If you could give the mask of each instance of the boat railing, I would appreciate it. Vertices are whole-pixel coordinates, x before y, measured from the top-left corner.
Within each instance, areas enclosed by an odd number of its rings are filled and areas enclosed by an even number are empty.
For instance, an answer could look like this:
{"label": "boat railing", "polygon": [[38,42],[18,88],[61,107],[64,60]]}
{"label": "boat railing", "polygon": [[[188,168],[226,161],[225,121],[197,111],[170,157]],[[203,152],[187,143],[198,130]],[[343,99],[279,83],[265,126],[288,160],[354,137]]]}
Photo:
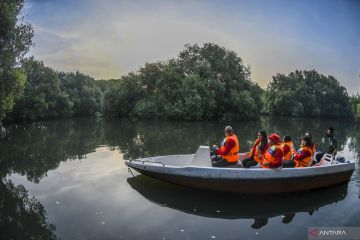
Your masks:
{"label": "boat railing", "polygon": [[155,161],[151,161],[141,160],[136,159],[134,160],[129,160],[129,164],[130,163],[133,161],[141,162],[142,164],[149,163],[154,163],[161,164],[164,168],[165,166],[166,165],[162,162]]}

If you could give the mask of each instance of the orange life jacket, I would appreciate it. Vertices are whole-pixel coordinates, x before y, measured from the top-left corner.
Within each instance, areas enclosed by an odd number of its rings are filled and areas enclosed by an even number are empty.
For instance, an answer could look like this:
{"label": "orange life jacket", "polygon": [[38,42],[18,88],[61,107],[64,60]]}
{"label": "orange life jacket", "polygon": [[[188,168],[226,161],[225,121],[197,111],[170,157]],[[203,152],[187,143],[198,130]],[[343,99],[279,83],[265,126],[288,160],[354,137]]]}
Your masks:
{"label": "orange life jacket", "polygon": [[259,147],[261,143],[261,142],[258,138],[254,143],[252,149],[251,155],[249,157],[252,155],[253,155],[254,160],[259,163],[262,161],[263,156],[262,156],[264,151],[266,151],[268,147],[268,143],[265,149],[264,150],[260,150]]}
{"label": "orange life jacket", "polygon": [[261,163],[261,168],[269,168],[269,166],[265,166],[264,164],[271,163],[276,163],[278,162],[274,156],[275,151],[279,149],[280,150],[282,151],[280,144],[276,144],[269,148],[264,155],[264,156]]}
{"label": "orange life jacket", "polygon": [[284,142],[282,145],[282,151],[284,147],[287,146],[289,147],[290,151],[286,154],[284,153],[283,161],[284,160],[291,160],[292,155],[295,153],[294,145],[293,145],[292,141],[288,141],[290,142]]}
{"label": "orange life jacket", "polygon": [[235,146],[231,149],[227,155],[223,155],[222,158],[226,160],[228,162],[237,162],[239,158],[238,154],[239,152],[239,142],[237,136],[234,134],[233,134],[229,136],[226,136],[222,143],[221,147],[221,151],[224,151],[225,149],[225,144],[228,139],[232,139],[235,143]]}
{"label": "orange life jacket", "polygon": [[305,146],[301,146],[297,153],[300,154],[304,151],[306,151],[310,152],[310,156],[307,157],[301,160],[296,160],[294,159],[295,166],[296,168],[301,167],[308,167],[310,162],[312,159],[312,152],[310,147]]}
{"label": "orange life jacket", "polygon": [[312,154],[312,158],[313,157],[316,151],[316,146],[314,142],[311,147]]}

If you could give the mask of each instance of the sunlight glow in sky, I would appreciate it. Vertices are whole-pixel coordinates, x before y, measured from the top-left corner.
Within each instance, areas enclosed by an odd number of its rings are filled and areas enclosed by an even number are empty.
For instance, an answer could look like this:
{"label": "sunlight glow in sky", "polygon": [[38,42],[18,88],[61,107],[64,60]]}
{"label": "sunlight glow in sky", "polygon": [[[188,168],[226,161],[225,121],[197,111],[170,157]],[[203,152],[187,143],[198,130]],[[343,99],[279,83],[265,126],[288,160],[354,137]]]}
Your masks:
{"label": "sunlight glow in sky", "polygon": [[35,33],[34,39],[35,45],[30,52],[36,59],[43,60],[46,65],[62,71],[79,71],[99,79],[117,78],[144,65],[145,62],[163,61],[176,56],[186,43],[196,43],[213,42],[236,52],[252,70],[252,80],[258,83],[265,88],[275,73],[288,73],[297,69],[315,69],[326,75],[334,75],[351,93],[360,92],[360,1],[353,0],[281,1],[227,1],[171,1],[159,0],[155,1],[79,0],[27,0],[23,12],[26,18],[34,27]]}

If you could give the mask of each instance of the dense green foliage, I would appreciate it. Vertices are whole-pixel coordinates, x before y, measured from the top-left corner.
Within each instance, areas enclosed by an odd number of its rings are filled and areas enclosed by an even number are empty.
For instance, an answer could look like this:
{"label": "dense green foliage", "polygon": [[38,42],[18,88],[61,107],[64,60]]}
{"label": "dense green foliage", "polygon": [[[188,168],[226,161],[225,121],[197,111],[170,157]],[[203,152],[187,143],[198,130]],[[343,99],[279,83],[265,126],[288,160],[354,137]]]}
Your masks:
{"label": "dense green foliage", "polygon": [[349,99],[346,89],[332,76],[325,76],[314,70],[310,71],[300,71],[296,70],[288,75],[280,74],[273,76],[273,80],[269,83],[266,94],[266,105],[265,112],[272,115],[295,116],[320,117],[330,117],[334,118],[341,117],[351,117],[352,115]]}
{"label": "dense green foliage", "polygon": [[25,0],[0,0],[0,125],[2,120],[6,115],[6,113],[12,110],[14,103],[14,98],[20,94],[26,81],[26,76],[23,70],[19,68],[18,64],[29,49],[32,42],[33,31],[31,25],[27,23],[23,23],[20,14],[22,8]]}
{"label": "dense green foliage", "polygon": [[55,118],[64,118],[76,116],[99,116],[103,114],[152,119],[164,118],[168,119],[199,120],[212,118],[225,120],[238,119],[256,119],[261,112],[273,115],[319,117],[353,117],[360,122],[360,99],[359,95],[350,98],[345,88],[332,76],[325,76],[315,71],[296,71],[286,75],[278,73],[269,84],[266,93],[250,79],[250,68],[245,66],[236,53],[212,43],[206,43],[202,46],[194,45],[186,45],[184,50],[179,53],[178,57],[165,62],[148,63],[143,67],[118,79],[106,81],[96,81],[91,77],[78,73],[63,73],[44,66],[42,62],[32,59],[23,59],[32,43],[33,30],[29,23],[24,23],[21,17],[21,10],[24,4],[24,0],[0,0],[0,123],[10,111],[7,121],[31,121]]}
{"label": "dense green foliage", "polygon": [[250,80],[250,69],[244,66],[241,59],[233,52],[214,44],[207,43],[200,47],[196,45],[187,45],[177,58],[164,62],[148,63],[137,71],[129,73],[119,79],[105,80],[96,80],[79,72],[73,73],[59,72],[47,67],[43,63],[32,58],[22,60],[22,66],[21,71],[27,76],[28,80],[24,87],[23,94],[15,98],[16,102],[12,111],[7,118],[7,122],[20,121],[32,121],[57,118],[67,118],[77,116],[91,116],[112,115],[135,118],[150,119],[167,119],[190,120],[217,119],[227,120],[236,119],[245,120],[258,118],[260,112],[278,116],[348,118],[354,117],[358,122],[360,118],[360,95],[349,97],[345,88],[332,76],[325,76],[315,71],[295,71],[288,75],[280,74],[275,75],[265,91]]}
{"label": "dense green foliage", "polygon": [[360,123],[360,95],[358,92],[358,94],[351,97],[350,100],[351,105],[353,114],[354,114],[354,118],[356,122]]}
{"label": "dense green foliage", "polygon": [[63,118],[75,116],[95,116],[100,114],[102,103],[102,91],[97,85],[94,79],[88,76],[78,73],[69,73],[57,72],[50,68],[44,66],[42,62],[30,58],[23,61],[22,66],[28,77],[28,80],[25,86],[23,94],[16,99],[16,103],[12,112],[8,117],[9,120],[17,121],[36,120],[56,118]]}
{"label": "dense green foliage", "polygon": [[195,120],[214,118],[223,119],[253,119],[258,116],[262,107],[261,95],[263,91],[259,86],[250,80],[250,69],[245,66],[240,58],[233,52],[214,44],[207,43],[200,47],[196,45],[187,45],[177,58],[164,62],[146,64],[144,67],[121,78],[120,81],[111,83],[111,87],[104,92],[104,108],[106,113],[115,113],[121,116],[132,116],[142,118],[161,118]]}

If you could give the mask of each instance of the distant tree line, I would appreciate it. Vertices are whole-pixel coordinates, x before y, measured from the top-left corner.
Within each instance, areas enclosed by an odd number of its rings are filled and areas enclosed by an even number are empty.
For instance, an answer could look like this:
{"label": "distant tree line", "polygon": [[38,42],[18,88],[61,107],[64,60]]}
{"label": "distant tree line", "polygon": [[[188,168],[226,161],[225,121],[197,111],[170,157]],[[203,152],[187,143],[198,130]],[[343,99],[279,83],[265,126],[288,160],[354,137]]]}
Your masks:
{"label": "distant tree line", "polygon": [[82,116],[98,116],[107,115],[145,119],[161,119],[194,120],[215,119],[228,120],[235,119],[244,120],[257,118],[261,114],[282,116],[303,117],[352,118],[360,121],[360,94],[349,97],[346,89],[332,76],[325,76],[314,70],[308,71],[301,71],[297,70],[287,75],[283,74],[276,74],[268,85],[266,91],[250,80],[250,70],[235,53],[212,43],[206,43],[201,47],[197,45],[187,45],[178,57],[164,62],[148,63],[137,71],[128,74],[118,79],[97,81],[91,77],[78,72],[74,73],[59,72],[47,67],[43,63],[32,58],[22,60],[22,70],[28,78],[22,94],[16,97],[13,109],[6,118],[6,122],[23,121],[32,121],[56,118],[66,118]]}
{"label": "distant tree line", "polygon": [[12,112],[8,114],[7,121],[33,121],[45,119],[62,118],[66,118],[80,116],[96,116],[101,114],[102,102],[103,97],[101,89],[96,83],[94,79],[78,72],[74,73],[68,73],[58,72],[48,67],[45,67],[42,62],[30,58],[24,60],[22,63],[23,68],[27,75],[27,80],[22,94],[16,98]]}
{"label": "distant tree line", "polygon": [[23,0],[1,0],[0,8],[0,125],[5,117],[7,122],[22,121],[35,121],[45,119],[85,116],[115,115],[134,118],[192,120],[215,119],[229,120],[234,119],[244,120],[258,118],[260,114],[305,117],[353,118],[360,122],[360,95],[349,97],[345,88],[332,76],[325,76],[315,71],[296,71],[287,75],[279,74],[275,75],[265,91],[252,81],[250,69],[236,53],[212,43],[186,45],[177,57],[164,62],[148,63],[143,67],[118,79],[96,81],[91,77],[78,72],[74,73],[59,72],[47,67],[42,62],[31,58],[23,59],[32,43],[33,30],[31,24],[22,22],[20,12],[23,6]]}
{"label": "distant tree line", "polygon": [[263,103],[261,98],[263,91],[258,85],[250,80],[250,70],[235,53],[212,43],[207,43],[200,47],[196,45],[188,45],[177,57],[166,62],[148,63],[138,71],[130,73],[119,80],[111,81],[104,85],[104,110],[105,114],[112,114],[142,118],[159,118],[197,120],[213,118],[224,119],[253,119],[259,116]]}
{"label": "distant tree line", "polygon": [[279,74],[273,76],[273,80],[269,83],[265,96],[266,102],[265,112],[272,115],[277,115],[301,117],[303,116],[310,117],[323,117],[338,118],[342,117],[347,118],[353,116],[352,107],[349,101],[350,100],[345,87],[341,86],[339,82],[332,76],[325,76],[314,70],[308,71],[301,71],[297,70],[287,75]]}

